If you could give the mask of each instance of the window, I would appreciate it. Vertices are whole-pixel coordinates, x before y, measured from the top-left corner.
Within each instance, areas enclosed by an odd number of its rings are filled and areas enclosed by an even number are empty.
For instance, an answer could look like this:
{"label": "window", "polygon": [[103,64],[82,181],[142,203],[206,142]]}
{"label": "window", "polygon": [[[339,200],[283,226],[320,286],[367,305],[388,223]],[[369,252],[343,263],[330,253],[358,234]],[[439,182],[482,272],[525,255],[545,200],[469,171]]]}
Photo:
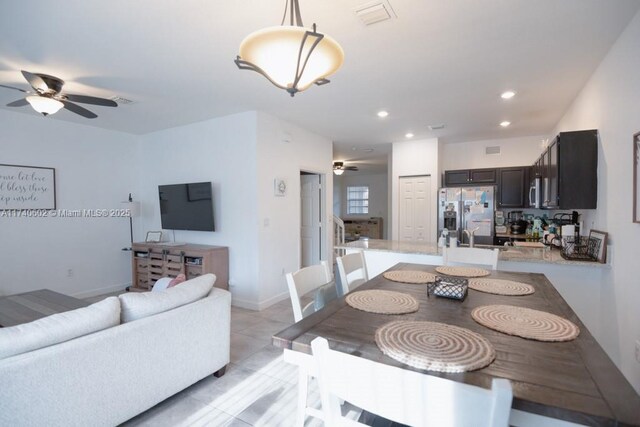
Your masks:
{"label": "window", "polygon": [[369,186],[347,186],[347,215],[360,214],[368,214],[369,200]]}

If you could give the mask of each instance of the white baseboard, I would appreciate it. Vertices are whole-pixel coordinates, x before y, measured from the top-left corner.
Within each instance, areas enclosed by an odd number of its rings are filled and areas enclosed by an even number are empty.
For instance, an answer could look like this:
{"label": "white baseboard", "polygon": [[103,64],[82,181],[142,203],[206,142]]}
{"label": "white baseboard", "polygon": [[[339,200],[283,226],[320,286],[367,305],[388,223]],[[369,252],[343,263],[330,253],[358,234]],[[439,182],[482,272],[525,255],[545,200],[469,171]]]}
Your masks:
{"label": "white baseboard", "polygon": [[285,299],[289,298],[288,292],[284,292],[280,294],[263,301],[255,302],[257,301],[240,299],[232,295],[232,305],[236,307],[257,311],[261,311]]}
{"label": "white baseboard", "polygon": [[92,297],[104,294],[120,291],[124,294],[126,287],[131,286],[131,282],[127,283],[113,285],[100,288],[88,290],[72,294],[71,296],[79,299],[83,299]]}

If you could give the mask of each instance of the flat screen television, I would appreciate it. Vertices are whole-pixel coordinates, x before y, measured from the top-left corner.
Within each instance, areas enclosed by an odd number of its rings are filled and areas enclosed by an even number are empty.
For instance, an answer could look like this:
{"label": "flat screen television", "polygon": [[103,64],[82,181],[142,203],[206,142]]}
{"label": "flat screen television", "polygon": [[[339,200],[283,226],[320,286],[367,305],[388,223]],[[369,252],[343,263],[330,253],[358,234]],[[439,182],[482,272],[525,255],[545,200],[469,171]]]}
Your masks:
{"label": "flat screen television", "polygon": [[168,185],[161,185],[158,188],[162,229],[174,230],[215,231],[214,224],[212,188],[212,182],[193,183]]}

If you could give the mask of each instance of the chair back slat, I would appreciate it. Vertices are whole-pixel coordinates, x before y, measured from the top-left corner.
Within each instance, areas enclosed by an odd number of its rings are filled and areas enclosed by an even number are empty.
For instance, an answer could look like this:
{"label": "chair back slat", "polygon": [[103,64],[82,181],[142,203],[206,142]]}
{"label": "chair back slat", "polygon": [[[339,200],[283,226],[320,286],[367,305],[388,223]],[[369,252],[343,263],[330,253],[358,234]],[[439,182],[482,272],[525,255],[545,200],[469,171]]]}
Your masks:
{"label": "chair back slat", "polygon": [[507,427],[508,423],[512,397],[511,385],[507,379],[494,379],[490,390],[388,365],[329,349],[327,340],[321,337],[312,340],[313,357],[316,363],[316,372],[321,394],[322,408],[325,418],[325,425],[358,425],[346,422],[340,411],[340,399],[347,401],[360,408],[395,422],[414,426],[489,427]]}
{"label": "chair back slat", "polygon": [[466,264],[490,266],[493,270],[497,270],[498,259],[499,255],[499,249],[465,248],[459,247],[451,248],[445,247],[443,250],[443,264],[445,265]]}
{"label": "chair back slat", "polygon": [[322,264],[305,267],[293,273],[287,273],[286,278],[292,304],[294,315],[294,320],[297,322],[315,311],[313,303],[307,304],[303,309],[301,301],[301,297],[318,288],[332,281],[332,278],[328,263],[325,261],[321,261]]}
{"label": "chair back slat", "polygon": [[363,250],[357,252],[345,255],[337,259],[338,270],[343,294],[347,293],[368,280],[368,274]]}

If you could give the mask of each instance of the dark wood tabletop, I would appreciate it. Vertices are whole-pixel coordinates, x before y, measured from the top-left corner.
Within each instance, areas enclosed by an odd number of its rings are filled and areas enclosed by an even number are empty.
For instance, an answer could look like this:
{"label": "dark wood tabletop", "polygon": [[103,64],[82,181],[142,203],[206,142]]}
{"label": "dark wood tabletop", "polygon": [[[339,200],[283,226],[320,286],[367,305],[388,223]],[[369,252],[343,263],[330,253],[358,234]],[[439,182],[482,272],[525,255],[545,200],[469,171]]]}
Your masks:
{"label": "dark wood tabletop", "polygon": [[84,307],[90,305],[87,302],[53,291],[46,289],[23,293],[0,298],[0,327],[7,327],[30,322],[49,315]]}
{"label": "dark wood tabletop", "polygon": [[[328,340],[331,348],[383,363],[490,389],[492,378],[505,378],[511,381],[514,397],[512,408],[586,425],[622,426],[640,426],[640,397],[544,274],[493,271],[490,277],[520,281],[535,286],[535,293],[527,296],[504,296],[482,293],[471,289],[463,302],[432,296],[427,299],[426,286],[392,282],[379,275],[360,286],[356,290],[383,289],[404,292],[414,296],[421,304],[418,312],[401,315],[380,315],[357,310],[347,305],[344,297],[333,301],[317,312],[273,336],[273,345],[310,354],[310,342],[320,335]],[[479,333],[488,339],[496,350],[496,360],[481,370],[456,374],[421,371],[403,364],[382,354],[375,343],[374,336],[376,329],[388,322],[399,319],[433,321],[460,326]],[[470,313],[475,307],[493,304],[507,304],[549,312],[570,320],[581,329],[577,339],[567,342],[541,342],[508,335],[487,328],[475,322]],[[417,270],[435,272],[435,266],[401,263],[389,270]]]}

